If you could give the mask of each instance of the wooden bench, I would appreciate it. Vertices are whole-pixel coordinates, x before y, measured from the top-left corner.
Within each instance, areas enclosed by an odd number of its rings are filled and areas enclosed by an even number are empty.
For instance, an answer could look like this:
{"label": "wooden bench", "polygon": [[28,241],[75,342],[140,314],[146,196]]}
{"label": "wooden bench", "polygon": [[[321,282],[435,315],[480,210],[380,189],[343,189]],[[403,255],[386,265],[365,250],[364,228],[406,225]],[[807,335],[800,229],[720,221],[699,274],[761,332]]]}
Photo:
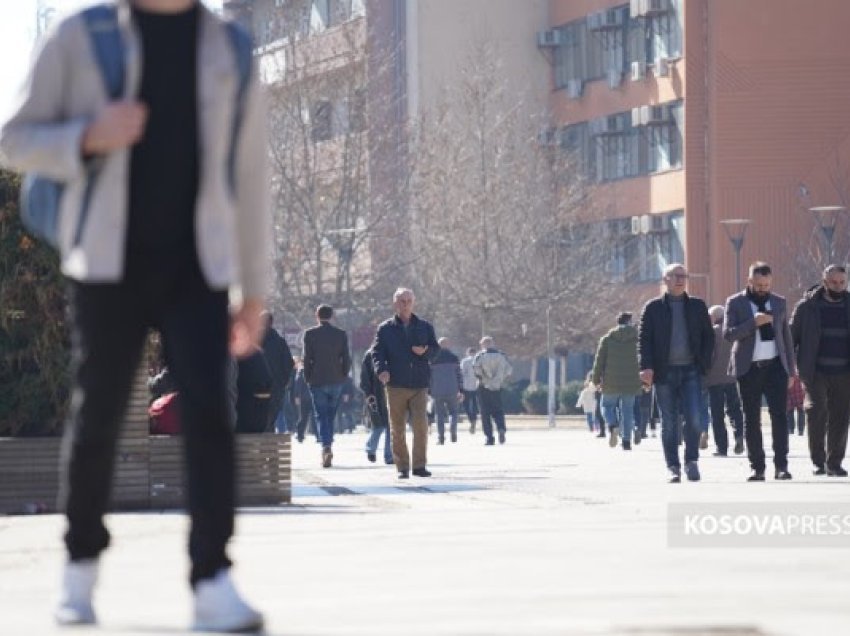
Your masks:
{"label": "wooden bench", "polygon": [[[184,507],[184,490],[182,436],[152,436],[148,434],[148,408],[147,372],[141,368],[133,384],[126,418],[117,449],[111,508],[115,510],[170,509]],[[0,513],[55,512],[59,483],[59,458],[61,443],[60,438],[0,438]],[[291,504],[291,439],[289,434],[241,434],[236,437],[237,505],[243,506]]]}

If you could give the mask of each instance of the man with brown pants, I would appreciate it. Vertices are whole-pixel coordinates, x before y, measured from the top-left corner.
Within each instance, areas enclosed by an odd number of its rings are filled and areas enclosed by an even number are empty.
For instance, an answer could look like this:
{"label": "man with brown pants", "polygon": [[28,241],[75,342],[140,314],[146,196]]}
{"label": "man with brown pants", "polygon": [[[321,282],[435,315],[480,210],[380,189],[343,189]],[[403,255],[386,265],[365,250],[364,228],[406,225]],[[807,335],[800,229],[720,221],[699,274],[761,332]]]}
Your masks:
{"label": "man with brown pants", "polygon": [[428,420],[426,411],[430,376],[430,360],[440,351],[432,325],[413,314],[414,295],[411,289],[398,288],[393,297],[394,317],[382,323],[378,328],[372,350],[373,363],[378,378],[386,387],[393,456],[400,480],[409,478],[411,461],[405,437],[406,415],[410,414],[413,431],[412,471],[415,476],[426,477],[432,476],[427,467]]}

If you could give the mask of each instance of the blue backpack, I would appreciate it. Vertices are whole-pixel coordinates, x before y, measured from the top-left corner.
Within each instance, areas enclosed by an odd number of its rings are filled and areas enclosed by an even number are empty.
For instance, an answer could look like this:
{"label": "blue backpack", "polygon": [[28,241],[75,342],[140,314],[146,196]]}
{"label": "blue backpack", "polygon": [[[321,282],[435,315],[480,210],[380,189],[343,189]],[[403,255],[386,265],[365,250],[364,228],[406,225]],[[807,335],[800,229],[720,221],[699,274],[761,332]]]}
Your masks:
{"label": "blue backpack", "polygon": [[[118,24],[115,5],[98,5],[86,9],[82,13],[100,73],[110,100],[119,100],[124,93],[125,77],[125,50]],[[24,176],[21,188],[20,212],[22,221],[28,232],[55,248],[59,249],[59,215],[65,183],[35,174],[29,173]],[[244,109],[244,100],[251,73],[252,57],[252,45],[250,37],[235,24],[229,22],[225,24],[234,53],[239,76],[237,99],[232,125],[228,161],[228,186],[235,192],[235,165],[236,147]],[[105,158],[98,157],[86,162],[86,184],[80,216],[74,236],[74,245],[78,245],[81,240],[93,188]]]}

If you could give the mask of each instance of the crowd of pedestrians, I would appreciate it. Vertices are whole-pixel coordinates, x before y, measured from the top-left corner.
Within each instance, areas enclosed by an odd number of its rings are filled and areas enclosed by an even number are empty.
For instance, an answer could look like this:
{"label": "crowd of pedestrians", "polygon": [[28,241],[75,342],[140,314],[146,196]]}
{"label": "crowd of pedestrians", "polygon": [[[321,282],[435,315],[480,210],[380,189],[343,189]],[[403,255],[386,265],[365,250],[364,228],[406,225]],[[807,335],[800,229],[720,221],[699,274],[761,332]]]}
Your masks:
{"label": "crowd of pedestrians", "polygon": [[724,304],[707,308],[704,301],[687,293],[688,272],[682,264],[672,264],[664,270],[662,293],[644,305],[637,329],[630,325],[631,314],[620,313],[616,326],[600,339],[592,371],[578,399],[591,432],[598,430],[603,438],[606,423],[610,445],[628,451],[646,437],[646,423],[654,424],[656,408],[660,417],[663,452],[669,482],[680,483],[683,472],[688,481],[700,481],[699,454],[708,447],[710,425],[715,445],[714,456],[727,457],[731,443],[726,418],[731,424],[732,451],[739,455],[746,451],[751,471],[746,481],[758,482],[766,480],[767,457],[762,432],[762,404],[766,403],[770,421],[773,477],[778,480],[792,480],[788,462],[789,434],[807,435],[814,475],[848,476],[843,466],[850,413],[850,308],[845,267],[833,264],[824,269],[822,282],[812,287],[790,312],[785,298],[772,292],[773,276],[769,264],[755,261],[749,268],[746,288],[728,298]]}

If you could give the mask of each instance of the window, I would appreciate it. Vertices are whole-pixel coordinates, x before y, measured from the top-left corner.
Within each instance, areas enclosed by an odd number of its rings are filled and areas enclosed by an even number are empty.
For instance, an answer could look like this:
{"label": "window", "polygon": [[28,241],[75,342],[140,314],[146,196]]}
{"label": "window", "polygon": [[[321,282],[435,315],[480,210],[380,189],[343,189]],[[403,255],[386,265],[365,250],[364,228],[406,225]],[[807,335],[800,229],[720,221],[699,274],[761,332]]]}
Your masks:
{"label": "window", "polygon": [[333,116],[333,110],[331,102],[327,101],[319,101],[314,104],[311,113],[310,121],[311,123],[311,136],[313,141],[316,142],[327,140],[331,138],[333,130],[333,126],[332,122]]}
{"label": "window", "polygon": [[559,131],[559,144],[564,152],[573,153],[581,163],[586,175],[597,182],[602,182],[648,174],[682,167],[682,146],[683,114],[682,101],[663,105],[669,118],[648,125],[632,126],[631,112],[620,113],[598,120],[567,126]]}
{"label": "window", "polygon": [[661,58],[681,57],[681,29],[676,11],[659,14],[649,15],[645,17],[646,41],[646,62],[654,63]]}
{"label": "window", "polygon": [[330,26],[330,0],[313,0],[310,15],[310,31],[314,33],[322,31],[326,29]]}

